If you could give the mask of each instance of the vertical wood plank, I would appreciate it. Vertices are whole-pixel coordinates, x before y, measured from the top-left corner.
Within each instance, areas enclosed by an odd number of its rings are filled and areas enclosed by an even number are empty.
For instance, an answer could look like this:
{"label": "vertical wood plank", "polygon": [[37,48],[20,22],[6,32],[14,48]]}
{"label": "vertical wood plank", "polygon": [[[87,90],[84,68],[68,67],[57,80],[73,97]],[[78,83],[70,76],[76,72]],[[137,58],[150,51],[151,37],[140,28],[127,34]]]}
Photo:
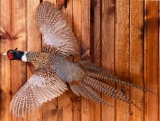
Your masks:
{"label": "vertical wood plank", "polygon": [[76,38],[78,42],[78,46],[79,44],[81,47],[82,35],[82,22],[81,24],[82,18],[81,12],[82,8],[82,1],[80,0],[74,0],[73,3],[73,28]]}
{"label": "vertical wood plank", "polygon": [[[50,101],[44,104],[43,107],[43,121],[57,121],[58,119],[57,120],[58,106],[58,98],[54,98],[54,99],[51,100],[53,101]],[[47,1],[52,3],[56,5],[57,5],[57,0],[44,0],[42,1]],[[44,42],[42,39],[42,47],[44,43]]]}
{"label": "vertical wood plank", "polygon": [[94,33],[95,35],[94,30],[94,23],[95,25],[94,18],[94,9],[96,5],[95,6],[95,1],[94,0],[90,0],[90,11],[89,9],[90,15],[90,50],[89,48],[87,52],[91,52],[89,53],[90,55],[90,61],[93,62],[94,62]]}
{"label": "vertical wood plank", "polygon": [[[146,13],[145,20],[145,39],[144,43],[145,51],[144,57],[145,61],[144,65],[145,69],[144,75],[145,79],[145,84],[147,89],[151,90],[156,93],[158,93],[158,66],[157,68],[158,62],[158,24],[159,26],[158,21],[158,1],[146,1],[145,4],[145,15]],[[148,121],[158,121],[158,113],[155,112],[158,112],[158,96],[148,92],[144,92],[146,93],[145,102],[145,120]]]}
{"label": "vertical wood plank", "polygon": [[[136,84],[143,87],[144,73],[143,75],[144,69],[144,64],[143,66],[144,60],[143,56],[144,54],[144,50],[143,52],[144,47],[143,45],[144,43],[143,38],[144,40],[143,33],[143,1],[140,1],[130,0],[130,77],[131,83]],[[144,113],[144,99],[143,90],[138,89],[134,88],[131,88],[131,100],[142,110],[137,109],[135,106],[131,105],[131,120],[134,121],[143,121]]]}
{"label": "vertical wood plank", "polygon": [[[9,109],[11,98],[11,91],[12,93],[11,86],[11,73],[10,69],[11,69],[10,61],[7,57],[2,55],[3,53],[7,52],[7,50],[11,48],[11,42],[7,40],[1,40],[0,45],[0,120],[3,121],[11,121],[11,115],[9,111]],[[11,21],[11,1],[9,0],[1,0],[0,3],[0,28],[5,30],[11,33],[11,27],[10,29]]]}
{"label": "vertical wood plank", "polygon": [[57,98],[53,99],[53,100],[48,102],[44,104],[43,105],[43,115],[41,116],[43,116],[41,120],[46,121],[57,121],[57,117],[58,107],[57,108],[58,105]]}
{"label": "vertical wood plank", "polygon": [[[82,0],[82,39],[81,52],[82,54],[86,52],[89,48],[90,50],[90,6],[91,2],[90,4],[91,1],[90,0],[86,1],[87,0]],[[93,121],[94,119],[94,103],[91,101],[85,98],[81,98],[81,120],[84,121],[88,121],[92,120]]]}
{"label": "vertical wood plank", "polygon": [[[82,18],[81,14],[82,6],[82,1],[80,0],[73,0],[73,19],[72,17],[73,21],[72,20],[73,24],[73,30],[75,34],[76,40],[77,38],[77,42],[80,48],[81,45],[82,37],[82,22],[81,24]],[[73,99],[72,97],[73,103],[73,120],[71,121],[82,121],[81,116],[81,97],[79,97],[74,94],[73,95]],[[79,57],[78,57],[74,59],[79,59]]]}
{"label": "vertical wood plank", "polygon": [[101,61],[100,63],[101,59],[101,0],[98,0],[94,2],[94,62],[99,65],[100,65]]}
{"label": "vertical wood plank", "polygon": [[[102,53],[101,51],[102,57],[102,67],[106,68],[108,72],[109,73],[114,74],[114,64],[115,56],[114,54],[115,48],[114,44],[115,45],[114,26],[115,6],[115,2],[113,0],[105,1],[107,0],[102,0],[102,46]],[[114,121],[115,119],[115,108],[111,108],[106,106],[107,105],[102,105],[102,121]],[[107,96],[108,95],[102,94],[102,97],[108,102],[113,105],[115,105],[115,99]],[[114,83],[110,83],[110,85],[114,87]]]}
{"label": "vertical wood plank", "polygon": [[[27,24],[27,50],[30,51],[40,51],[41,49],[41,34],[39,30],[36,18],[37,10],[38,5],[39,7],[40,1],[41,0],[33,0],[31,1],[27,1],[27,20],[26,18]],[[27,73],[30,74],[32,73]]]}
{"label": "vertical wood plank", "polygon": [[87,0],[82,0],[82,42],[81,49],[82,53],[81,51],[82,54],[88,50],[89,48],[90,50],[90,9],[91,1],[90,0],[86,1]]}
{"label": "vertical wood plank", "polygon": [[[12,24],[11,28],[12,30],[12,34],[15,35],[17,34],[19,38],[15,41],[12,41],[13,47],[14,48],[18,48],[18,50],[25,51],[27,50],[26,41],[26,11],[26,7],[27,5],[25,0],[18,1],[16,0],[12,0],[12,16],[11,21],[12,19]],[[19,61],[15,60],[17,61],[11,61],[11,66],[12,66],[11,70],[12,74],[11,75],[12,85],[12,89],[13,95],[17,92],[20,87],[24,84],[27,79],[27,74],[26,76],[27,71],[26,67],[26,63]],[[14,121],[18,120],[13,117],[12,121]],[[25,119],[27,118],[23,119],[21,120],[27,120]]]}
{"label": "vertical wood plank", "polygon": [[[116,7],[115,28],[116,26],[115,31],[115,71],[117,76],[121,79],[126,81],[129,80],[129,0],[116,0]],[[129,105],[124,102],[120,101],[116,101],[116,120],[119,121],[128,121],[129,119]],[[125,86],[117,84],[117,88],[119,89],[123,89],[123,92],[128,96],[129,92],[129,88]]]}
{"label": "vertical wood plank", "polygon": [[[159,38],[159,59],[158,72],[159,72],[158,75],[159,76],[158,79],[160,81],[160,20],[159,23],[159,27],[158,25],[159,29],[158,28],[159,32],[159,36],[158,34]],[[157,98],[159,98],[159,107],[158,105],[159,109],[159,115],[158,113],[159,117],[159,121],[160,119],[160,96]],[[160,94],[160,82],[158,82],[159,86],[158,84],[159,87],[158,88],[159,93],[158,91],[159,96]],[[159,2],[159,21],[160,19],[160,0]]]}
{"label": "vertical wood plank", "polygon": [[66,120],[71,121],[72,121],[72,104],[71,99],[72,93],[70,89],[68,90],[64,93],[64,94],[59,97],[58,98],[58,114],[57,121],[68,121]]}
{"label": "vertical wood plank", "polygon": [[[94,6],[94,18],[90,18],[93,19],[94,19],[94,52],[93,50],[94,54],[93,52],[94,56],[94,63],[100,66],[101,64],[101,0],[97,0],[93,2]],[[101,121],[101,104],[96,104],[95,102],[94,107],[94,115],[95,113],[94,117],[95,121]],[[90,41],[92,42],[91,44],[92,46],[93,40]],[[96,92],[99,94],[101,93]]]}
{"label": "vertical wood plank", "polygon": [[[44,104],[43,107],[43,121],[57,121],[58,120],[57,116],[58,110],[58,98],[54,98],[54,99],[51,100],[53,101],[50,101]],[[54,6],[57,6],[57,0],[42,0],[44,1],[48,1],[56,5]],[[42,42],[43,43],[42,46],[44,44],[43,39]]]}
{"label": "vertical wood plank", "polygon": [[[47,1],[52,3],[56,5],[57,5],[57,0],[44,0],[42,1]],[[40,1],[41,1],[42,0],[40,0]]]}
{"label": "vertical wood plank", "polygon": [[[72,97],[72,90],[71,92],[70,87],[68,87],[69,89],[65,92],[64,93],[64,94],[59,97],[58,98],[58,119],[56,120],[61,121],[72,121],[72,99],[71,101]],[[72,0],[71,0],[67,2],[67,8],[62,7],[62,11],[68,24],[72,27]],[[58,7],[59,6],[61,6],[63,4],[64,0],[57,0]]]}
{"label": "vertical wood plank", "polygon": [[[27,43],[27,51],[40,51],[41,49],[41,37],[37,23],[36,16],[37,8],[40,3],[40,0],[34,0],[30,1],[28,0],[27,3],[27,9],[26,13],[27,11],[26,20],[27,32],[25,33],[27,33],[26,37]],[[36,109],[31,113],[33,114],[28,114],[27,120],[36,121],[42,121],[42,107],[38,109]],[[27,78],[28,76],[27,81],[32,75],[29,69],[27,67]]]}

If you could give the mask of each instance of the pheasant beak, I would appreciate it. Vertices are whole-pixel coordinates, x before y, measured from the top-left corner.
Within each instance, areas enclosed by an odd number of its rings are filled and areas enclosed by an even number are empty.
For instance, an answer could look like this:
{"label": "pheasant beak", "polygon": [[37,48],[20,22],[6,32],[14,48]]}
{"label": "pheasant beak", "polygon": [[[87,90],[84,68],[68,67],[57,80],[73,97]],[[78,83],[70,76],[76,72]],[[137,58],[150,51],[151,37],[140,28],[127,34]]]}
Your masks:
{"label": "pheasant beak", "polygon": [[1,54],[7,56],[7,53],[6,53]]}

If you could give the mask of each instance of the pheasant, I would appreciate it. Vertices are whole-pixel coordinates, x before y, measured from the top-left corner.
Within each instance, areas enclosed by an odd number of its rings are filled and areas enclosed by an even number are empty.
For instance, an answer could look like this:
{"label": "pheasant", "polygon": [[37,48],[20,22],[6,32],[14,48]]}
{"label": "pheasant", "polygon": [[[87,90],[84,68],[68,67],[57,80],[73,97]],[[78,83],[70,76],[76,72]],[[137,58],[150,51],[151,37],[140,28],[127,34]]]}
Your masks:
{"label": "pheasant", "polygon": [[59,96],[68,89],[67,84],[68,83],[70,87],[74,94],[87,98],[97,103],[101,103],[111,107],[114,107],[106,101],[99,95],[94,91],[96,90],[116,99],[121,100],[129,104],[133,104],[138,108],[132,101],[130,98],[125,95],[120,91],[109,85],[100,81],[101,80],[105,80],[123,84],[129,86],[130,86],[144,90],[149,91],[149,90],[139,86],[123,81],[119,79],[115,76],[107,73],[105,69],[88,61],[71,62],[68,57],[77,55],[80,51],[76,42],[76,39],[70,27],[67,23],[62,14],[60,10],[55,7],[54,5],[49,2],[43,2],[38,6],[37,13],[37,21],[44,40],[45,45],[42,47],[41,52],[23,52],[16,49],[14,50],[8,50],[6,54],[10,60],[19,60],[27,62],[33,74],[30,78],[16,93],[11,101],[10,108],[12,115],[19,117],[25,117],[26,113],[31,111],[41,106],[45,102],[50,101],[54,98]]}

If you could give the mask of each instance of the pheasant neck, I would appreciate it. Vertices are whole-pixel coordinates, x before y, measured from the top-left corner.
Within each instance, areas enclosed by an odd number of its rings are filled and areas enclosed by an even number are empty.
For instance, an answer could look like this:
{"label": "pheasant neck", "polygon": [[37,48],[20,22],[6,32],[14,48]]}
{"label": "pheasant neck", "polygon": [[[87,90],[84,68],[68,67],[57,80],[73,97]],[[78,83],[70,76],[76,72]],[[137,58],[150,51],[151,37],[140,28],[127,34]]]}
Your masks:
{"label": "pheasant neck", "polygon": [[22,56],[21,60],[25,62],[27,62],[28,58],[27,60],[27,56],[28,52],[24,52],[24,54]]}

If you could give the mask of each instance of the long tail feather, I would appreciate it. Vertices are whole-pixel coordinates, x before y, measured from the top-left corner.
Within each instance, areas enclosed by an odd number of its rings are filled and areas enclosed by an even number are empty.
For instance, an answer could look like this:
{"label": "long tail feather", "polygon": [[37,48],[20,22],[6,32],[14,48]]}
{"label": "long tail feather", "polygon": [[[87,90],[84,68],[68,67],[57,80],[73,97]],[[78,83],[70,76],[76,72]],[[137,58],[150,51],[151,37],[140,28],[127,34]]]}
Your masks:
{"label": "long tail feather", "polygon": [[107,106],[114,107],[108,103],[104,100],[91,88],[87,86],[82,84],[80,87],[80,88],[84,94],[85,97],[90,99],[95,102],[100,103],[106,104]]}
{"label": "long tail feather", "polygon": [[120,100],[121,100],[129,104],[130,103],[137,107],[139,109],[140,109],[137,105],[132,102],[130,98],[125,95],[121,92],[106,84],[102,82],[100,82],[100,81],[90,77],[86,77],[83,82],[85,84],[88,86],[90,86],[90,87],[95,89],[114,98]]}
{"label": "long tail feather", "polygon": [[87,84],[82,83],[77,85],[78,84],[71,84],[72,82],[70,84],[70,86],[72,90],[76,95],[80,96],[80,95],[89,99],[97,103],[102,103],[110,107],[114,107],[111,105],[98,95],[92,88],[92,87],[85,85]]}
{"label": "long tail feather", "polygon": [[107,73],[105,69],[101,68],[101,67],[91,63],[92,62],[86,61],[82,61],[78,63],[80,64],[80,65],[85,68],[85,69],[87,73],[90,77],[95,78],[99,80],[106,80],[114,82],[123,84],[125,85],[134,87],[140,89],[153,93],[157,95],[156,93],[140,86],[135,85],[128,82],[123,81],[118,78],[115,76]]}

